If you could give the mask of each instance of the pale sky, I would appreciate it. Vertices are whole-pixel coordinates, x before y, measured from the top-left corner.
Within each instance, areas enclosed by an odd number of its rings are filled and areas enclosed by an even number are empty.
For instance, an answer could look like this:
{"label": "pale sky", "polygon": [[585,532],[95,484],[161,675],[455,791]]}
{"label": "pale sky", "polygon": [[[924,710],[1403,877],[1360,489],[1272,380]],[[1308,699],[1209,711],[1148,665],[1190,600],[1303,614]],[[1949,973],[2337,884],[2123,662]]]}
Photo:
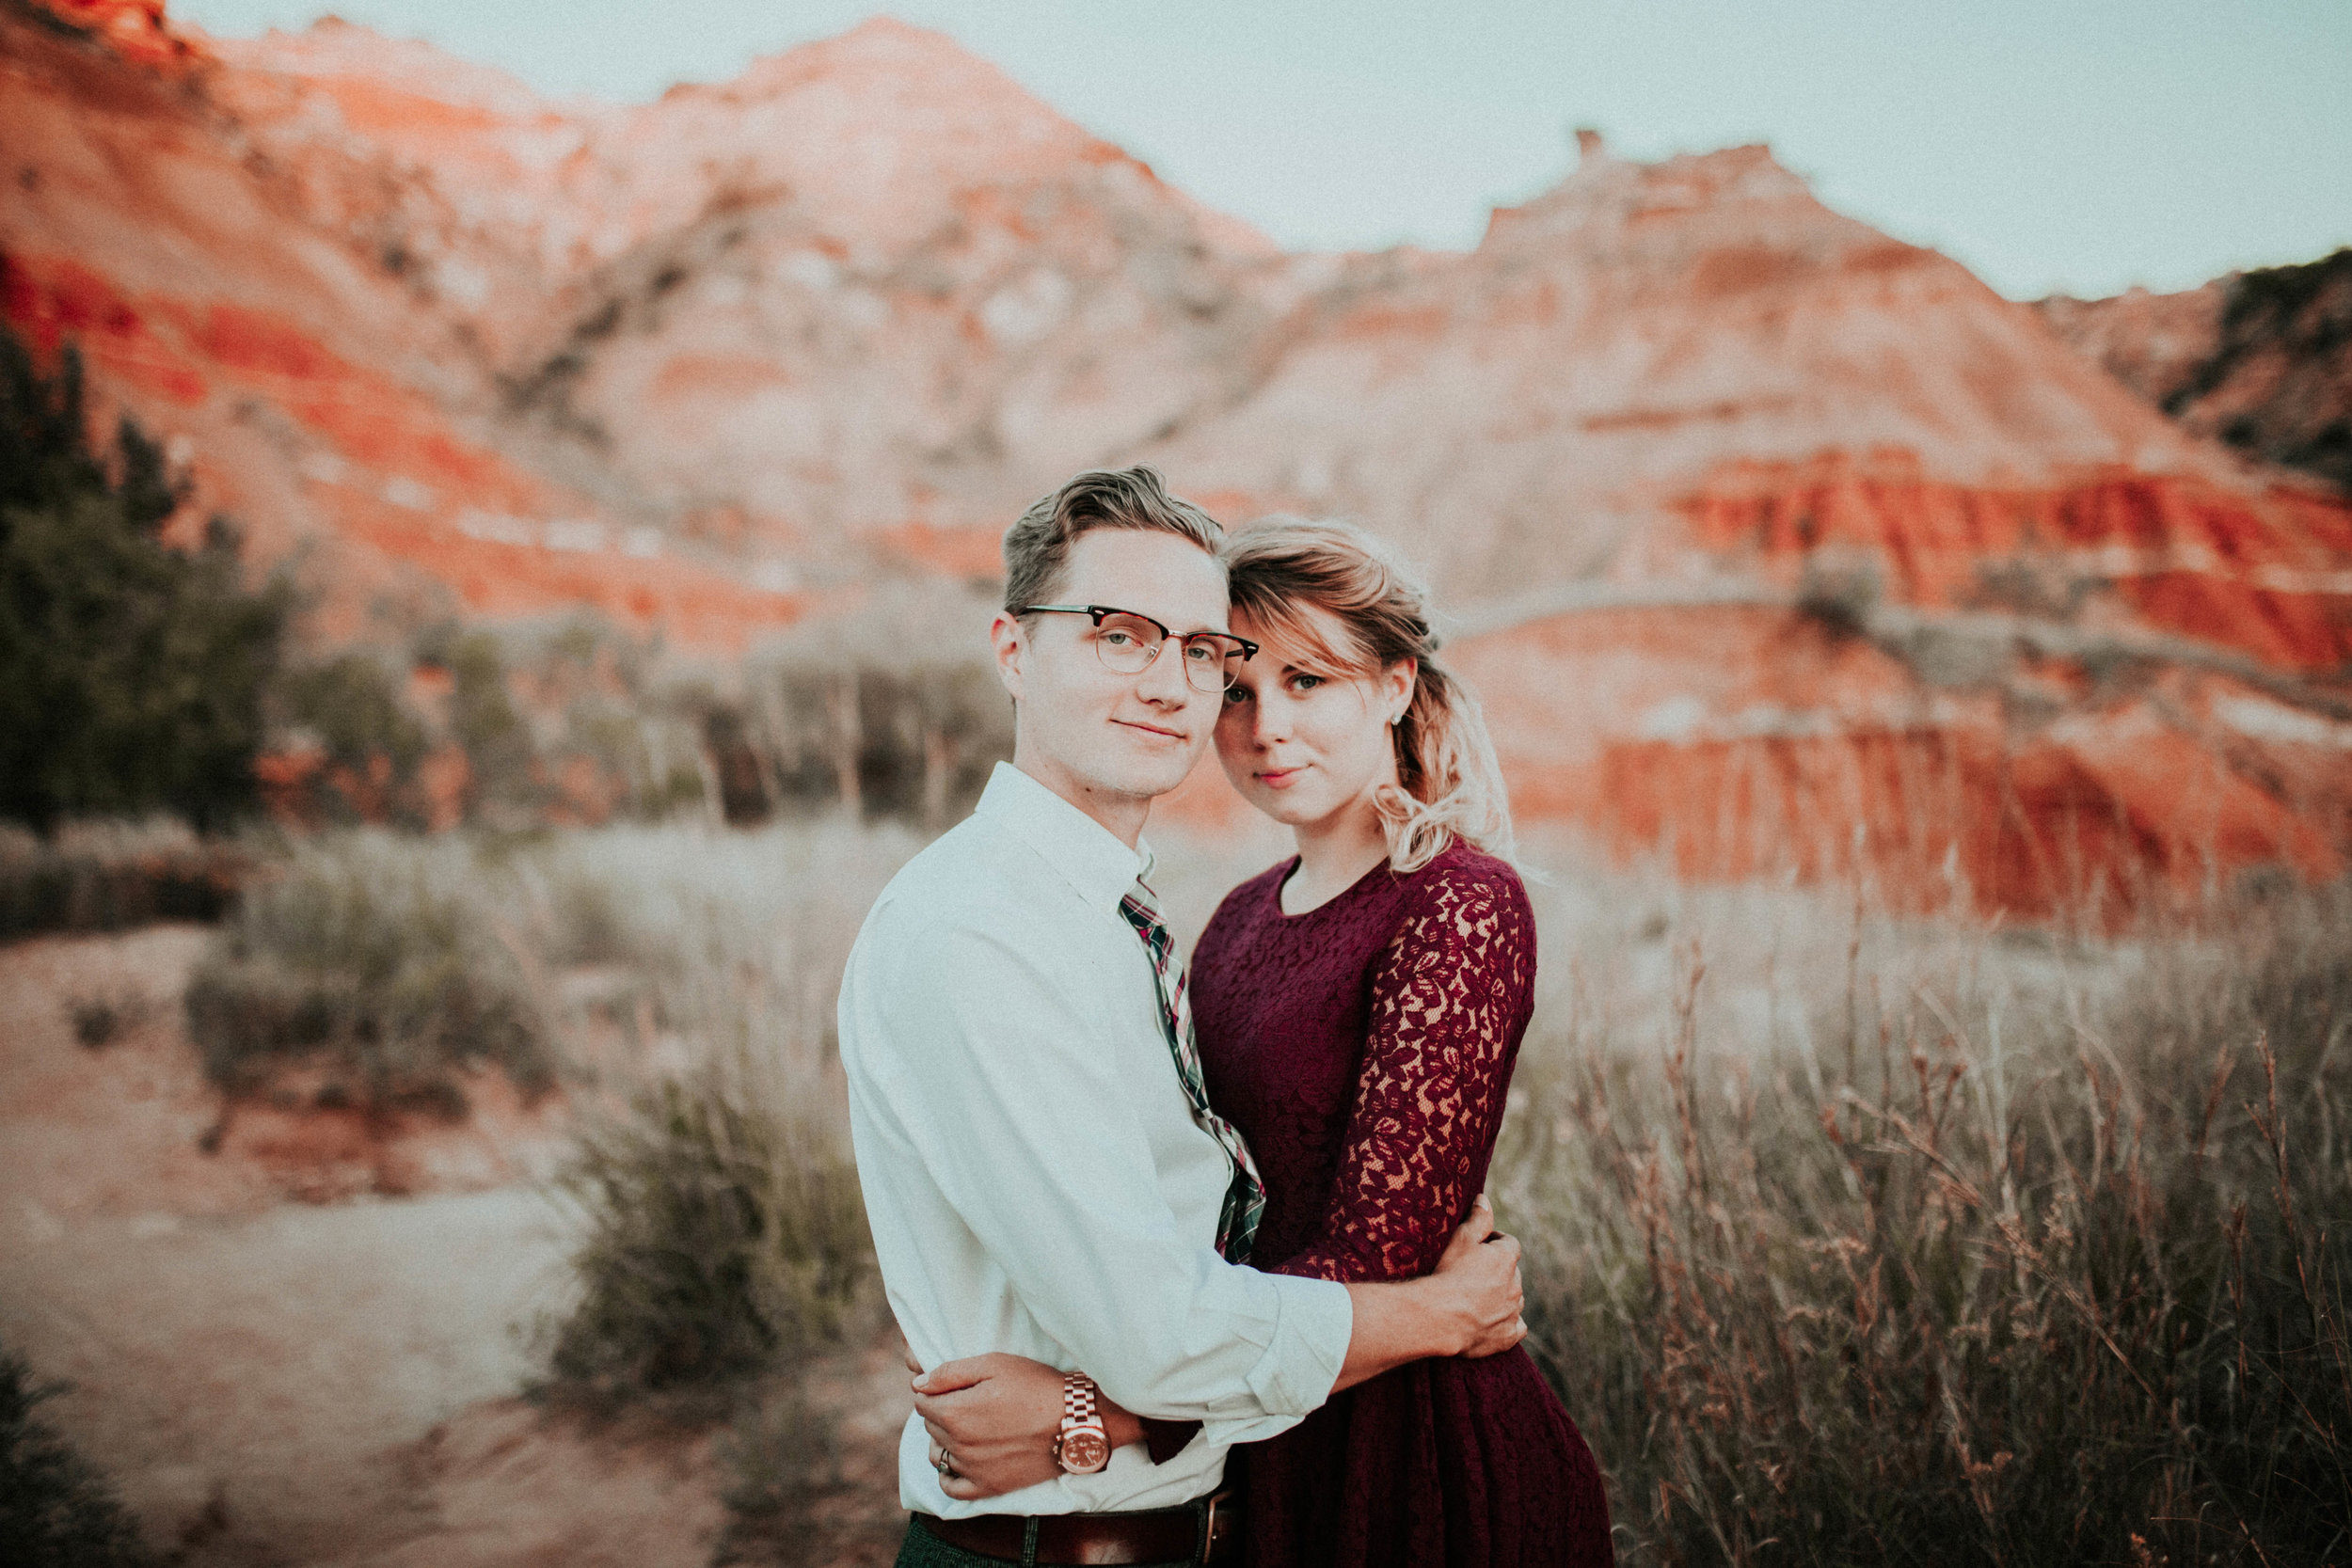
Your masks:
{"label": "pale sky", "polygon": [[1072,118],[1149,163],[1167,180],[1299,250],[1473,245],[1490,209],[1540,192],[1570,166],[1569,128],[1596,125],[1618,153],[1643,158],[1765,140],[1832,205],[1911,241],[1943,248],[2012,297],[2187,287],[2233,268],[2312,260],[2352,240],[2352,0],[1983,0],[1939,6],[1861,0],[902,0],[884,6],[840,0],[172,0],[171,12],[225,36],[304,25],[326,11],[513,71],[545,92],[646,100],[675,81],[723,81],[753,59],[885,13],[947,32]]}

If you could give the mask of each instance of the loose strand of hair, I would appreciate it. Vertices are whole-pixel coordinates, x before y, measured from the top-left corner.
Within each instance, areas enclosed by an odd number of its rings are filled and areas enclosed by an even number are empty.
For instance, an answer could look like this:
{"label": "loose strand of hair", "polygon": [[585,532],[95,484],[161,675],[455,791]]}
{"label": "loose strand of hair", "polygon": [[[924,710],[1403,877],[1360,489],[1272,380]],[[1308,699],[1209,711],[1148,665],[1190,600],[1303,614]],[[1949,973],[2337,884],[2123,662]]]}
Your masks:
{"label": "loose strand of hair", "polygon": [[1510,861],[1517,851],[1506,791],[1480,704],[1473,692],[1429,658],[1422,659],[1413,699],[1396,731],[1400,785],[1383,789],[1375,799],[1395,870],[1406,874],[1426,865],[1458,838],[1486,852]]}

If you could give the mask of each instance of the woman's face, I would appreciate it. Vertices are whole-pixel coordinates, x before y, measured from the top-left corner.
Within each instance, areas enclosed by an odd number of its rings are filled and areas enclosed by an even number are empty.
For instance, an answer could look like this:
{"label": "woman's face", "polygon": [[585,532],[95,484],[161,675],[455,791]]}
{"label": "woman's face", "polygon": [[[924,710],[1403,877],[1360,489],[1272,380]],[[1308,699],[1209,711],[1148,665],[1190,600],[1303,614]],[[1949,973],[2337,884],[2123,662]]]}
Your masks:
{"label": "woman's face", "polygon": [[[1372,811],[1375,792],[1398,781],[1390,721],[1404,710],[1411,693],[1415,666],[1408,660],[1369,674],[1334,673],[1295,639],[1237,615],[1235,631],[1262,643],[1257,656],[1243,664],[1216,725],[1216,742],[1221,763],[1233,786],[1254,806],[1287,826],[1309,829],[1332,822],[1351,810]],[[1309,605],[1301,612],[1324,641],[1335,648],[1350,646],[1343,625],[1327,611]]]}

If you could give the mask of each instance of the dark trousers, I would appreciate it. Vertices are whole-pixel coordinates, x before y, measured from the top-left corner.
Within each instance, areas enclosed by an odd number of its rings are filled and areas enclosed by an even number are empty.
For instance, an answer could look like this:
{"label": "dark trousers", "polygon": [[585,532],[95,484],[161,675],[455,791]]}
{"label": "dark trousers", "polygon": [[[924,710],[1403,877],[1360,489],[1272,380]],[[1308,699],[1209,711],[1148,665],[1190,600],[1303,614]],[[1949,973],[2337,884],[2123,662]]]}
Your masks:
{"label": "dark trousers", "polygon": [[[896,1560],[896,1568],[994,1568],[1008,1561],[1021,1561],[1024,1568],[1034,1568],[1033,1560],[1000,1559],[970,1552],[942,1541],[911,1518],[908,1531]],[[1187,1568],[1193,1560],[1184,1557],[1152,1568]]]}

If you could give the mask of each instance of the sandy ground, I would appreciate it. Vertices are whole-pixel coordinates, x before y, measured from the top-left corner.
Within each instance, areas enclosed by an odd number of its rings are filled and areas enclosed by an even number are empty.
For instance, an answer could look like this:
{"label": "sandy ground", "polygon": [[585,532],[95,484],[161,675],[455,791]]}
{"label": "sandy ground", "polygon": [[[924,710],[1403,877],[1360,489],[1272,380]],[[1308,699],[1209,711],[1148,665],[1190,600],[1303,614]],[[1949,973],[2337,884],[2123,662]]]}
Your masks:
{"label": "sandy ground", "polygon": [[[470,1120],[373,1131],[291,1107],[241,1109],[207,1155],[199,1144],[223,1118],[180,1025],[179,993],[206,933],[170,927],[111,939],[47,939],[0,948],[0,1341],[71,1390],[44,1406],[46,1417],[110,1474],[157,1543],[183,1563],[405,1568],[516,1564],[699,1568],[720,1557],[749,1562],[886,1562],[898,1528],[888,1449],[905,1408],[902,1375],[881,1339],[808,1370],[808,1400],[840,1465],[832,1483],[761,1521],[736,1518],[722,1497],[741,1465],[726,1458],[733,1433],[552,1416],[517,1396],[532,1371],[531,1325],[564,1304],[569,1217],[528,1180],[560,1151],[562,1106],[522,1107],[486,1085]],[[102,1049],[76,1042],[70,1005],[94,996],[115,999],[135,1021]]]}

